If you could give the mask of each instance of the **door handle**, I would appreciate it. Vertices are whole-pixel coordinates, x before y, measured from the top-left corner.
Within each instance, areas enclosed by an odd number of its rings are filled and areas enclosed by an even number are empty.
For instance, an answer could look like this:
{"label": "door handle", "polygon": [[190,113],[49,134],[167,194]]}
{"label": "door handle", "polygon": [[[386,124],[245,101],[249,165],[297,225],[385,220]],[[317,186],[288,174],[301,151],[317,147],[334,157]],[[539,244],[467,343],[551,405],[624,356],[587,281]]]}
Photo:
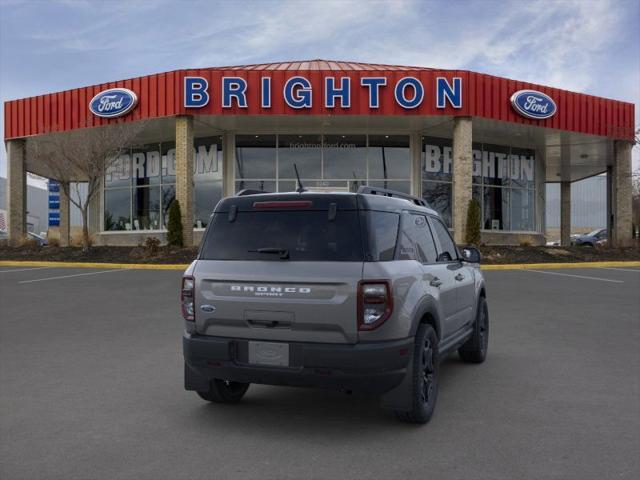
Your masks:
{"label": "door handle", "polygon": [[442,285],[442,281],[440,281],[438,277],[435,277],[429,282],[430,286],[437,287],[441,286]]}
{"label": "door handle", "polygon": [[465,276],[460,273],[459,273],[454,277],[456,281],[460,281],[464,280]]}

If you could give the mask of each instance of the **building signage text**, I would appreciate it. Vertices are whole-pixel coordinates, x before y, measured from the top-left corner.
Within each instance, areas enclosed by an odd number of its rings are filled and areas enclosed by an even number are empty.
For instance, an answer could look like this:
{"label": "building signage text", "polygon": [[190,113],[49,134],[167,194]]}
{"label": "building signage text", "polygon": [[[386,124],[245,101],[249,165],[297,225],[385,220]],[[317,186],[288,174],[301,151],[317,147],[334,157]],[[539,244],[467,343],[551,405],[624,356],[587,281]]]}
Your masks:
{"label": "building signage text", "polygon": [[[325,109],[340,107],[346,109],[351,107],[353,95],[357,94],[356,89],[364,91],[368,99],[368,108],[373,109],[380,108],[383,95],[393,95],[396,104],[405,109],[414,109],[421,105],[428,93],[419,79],[411,76],[402,77],[391,84],[386,77],[360,77],[358,85],[352,85],[352,77],[338,77],[328,76],[323,79],[323,92],[315,92],[309,79],[304,76],[294,76],[285,81],[282,92],[284,103],[292,109],[311,109],[315,102],[321,101]],[[187,108],[201,108],[209,104],[214,93],[220,92],[220,98],[216,99],[223,108],[247,108],[250,87],[246,79],[239,77],[222,77],[220,89],[210,88],[208,80],[204,77],[186,76],[184,80],[184,90],[183,105]],[[437,77],[435,84],[435,108],[462,108],[462,77],[451,78]],[[259,85],[260,108],[268,109],[272,107],[272,77],[261,77]],[[320,101],[315,97],[321,95]]]}
{"label": "building signage text", "polygon": [[[162,155],[159,148],[153,148],[146,151],[135,151],[122,154],[111,164],[106,173],[106,182],[129,180],[131,177],[139,179],[150,178],[160,176],[174,176],[176,172],[176,153],[175,148],[170,148]],[[217,144],[199,145],[194,147],[194,175],[205,175],[219,172],[219,152]]]}
{"label": "building signage text", "polygon": [[[474,149],[472,153],[473,159],[473,176],[478,177],[504,179],[508,178],[530,182],[534,182],[535,154],[523,155],[512,153],[496,152],[485,149],[484,150]],[[425,172],[448,175],[452,173],[452,147],[426,144],[424,148],[423,167]]]}

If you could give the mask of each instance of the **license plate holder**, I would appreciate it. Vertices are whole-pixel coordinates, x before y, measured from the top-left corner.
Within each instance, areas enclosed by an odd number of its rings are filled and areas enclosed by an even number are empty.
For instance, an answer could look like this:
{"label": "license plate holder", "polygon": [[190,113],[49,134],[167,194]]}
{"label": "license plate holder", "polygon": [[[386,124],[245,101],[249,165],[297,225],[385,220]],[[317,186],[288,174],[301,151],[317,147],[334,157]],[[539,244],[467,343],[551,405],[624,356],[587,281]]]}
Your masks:
{"label": "license plate holder", "polygon": [[249,364],[259,365],[276,366],[289,367],[289,344],[287,343],[264,342],[258,341],[249,341],[248,356],[248,360]]}

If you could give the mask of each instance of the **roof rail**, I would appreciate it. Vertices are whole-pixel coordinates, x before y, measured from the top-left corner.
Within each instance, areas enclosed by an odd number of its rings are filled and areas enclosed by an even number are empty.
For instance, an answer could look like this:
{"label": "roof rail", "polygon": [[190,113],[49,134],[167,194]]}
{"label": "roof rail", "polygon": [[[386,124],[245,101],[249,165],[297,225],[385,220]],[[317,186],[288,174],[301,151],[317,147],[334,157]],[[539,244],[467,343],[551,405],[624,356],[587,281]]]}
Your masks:
{"label": "roof rail", "polygon": [[252,195],[261,194],[272,193],[266,191],[260,190],[248,189],[244,189],[239,191],[234,195],[237,196],[245,196]]}
{"label": "roof rail", "polygon": [[406,200],[411,202],[419,206],[430,208],[427,202],[422,198],[397,191],[388,189],[374,187],[368,186],[360,186],[357,192],[359,194],[367,194],[384,196],[398,198]]}

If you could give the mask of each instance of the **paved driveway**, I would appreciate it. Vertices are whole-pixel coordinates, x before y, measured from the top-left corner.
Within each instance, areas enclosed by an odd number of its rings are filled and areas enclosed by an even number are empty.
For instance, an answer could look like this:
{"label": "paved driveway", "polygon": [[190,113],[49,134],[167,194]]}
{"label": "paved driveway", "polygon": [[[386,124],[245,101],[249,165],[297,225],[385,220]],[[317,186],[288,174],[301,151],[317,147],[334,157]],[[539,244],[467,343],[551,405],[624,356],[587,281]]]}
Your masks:
{"label": "paved driveway", "polygon": [[83,269],[27,269],[4,267],[0,269],[0,478],[51,479],[315,478],[432,479],[567,479],[640,478],[640,269],[602,269],[486,272],[492,326],[489,359],[482,365],[469,367],[453,356],[443,364],[439,402],[433,420],[426,426],[405,425],[380,412],[375,398],[327,391],[253,385],[240,406],[209,405],[182,388],[181,323],[177,301],[180,272]]}

